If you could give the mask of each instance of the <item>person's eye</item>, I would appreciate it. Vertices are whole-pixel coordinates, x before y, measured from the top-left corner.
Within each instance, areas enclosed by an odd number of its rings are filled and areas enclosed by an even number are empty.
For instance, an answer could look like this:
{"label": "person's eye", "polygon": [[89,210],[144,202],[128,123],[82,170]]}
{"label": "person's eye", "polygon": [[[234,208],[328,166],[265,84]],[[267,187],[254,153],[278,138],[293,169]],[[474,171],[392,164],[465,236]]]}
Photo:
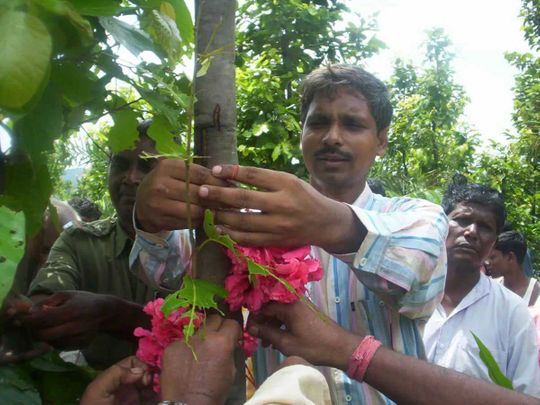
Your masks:
{"label": "person's eye", "polygon": [[124,159],[116,157],[117,158],[112,157],[114,158],[111,161],[111,169],[117,171],[119,171],[124,170],[128,168],[128,162]]}

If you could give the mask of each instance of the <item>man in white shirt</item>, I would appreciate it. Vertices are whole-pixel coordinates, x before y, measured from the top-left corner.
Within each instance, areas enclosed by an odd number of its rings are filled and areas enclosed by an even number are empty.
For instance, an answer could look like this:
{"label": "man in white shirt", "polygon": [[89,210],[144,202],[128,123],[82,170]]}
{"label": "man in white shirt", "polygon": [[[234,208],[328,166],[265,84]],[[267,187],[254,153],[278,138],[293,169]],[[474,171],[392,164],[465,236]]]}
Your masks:
{"label": "man in white shirt", "polygon": [[491,352],[501,370],[512,382],[515,390],[540,398],[540,372],[537,360],[533,323],[525,305],[519,297],[485,275],[480,270],[483,262],[489,254],[504,223],[505,211],[502,197],[497,191],[485,186],[470,184],[450,187],[443,200],[443,207],[449,218],[449,232],[446,243],[448,261],[447,280],[443,299],[425,326],[424,341],[428,360],[438,365],[454,369],[469,375],[490,381],[488,369],[480,358],[478,346],[473,337],[474,332]]}

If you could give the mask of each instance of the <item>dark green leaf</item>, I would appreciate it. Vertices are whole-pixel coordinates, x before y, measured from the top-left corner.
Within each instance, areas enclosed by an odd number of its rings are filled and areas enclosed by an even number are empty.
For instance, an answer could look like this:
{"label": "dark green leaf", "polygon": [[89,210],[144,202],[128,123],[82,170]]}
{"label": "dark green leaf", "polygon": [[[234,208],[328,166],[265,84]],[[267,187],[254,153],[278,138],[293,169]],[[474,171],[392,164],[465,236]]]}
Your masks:
{"label": "dark green leaf", "polygon": [[83,15],[94,16],[112,16],[116,15],[121,9],[119,0],[69,0],[70,2],[79,13]]}
{"label": "dark green leaf", "polygon": [[3,302],[4,298],[11,287],[14,274],[17,266],[24,253],[24,216],[22,212],[14,212],[5,207],[0,206],[0,256],[2,259],[0,262],[0,302]]}
{"label": "dark green leaf", "polygon": [[32,381],[30,376],[20,367],[12,366],[4,366],[0,368],[0,398],[2,399],[2,403],[13,405],[41,405],[42,402],[39,394]]}

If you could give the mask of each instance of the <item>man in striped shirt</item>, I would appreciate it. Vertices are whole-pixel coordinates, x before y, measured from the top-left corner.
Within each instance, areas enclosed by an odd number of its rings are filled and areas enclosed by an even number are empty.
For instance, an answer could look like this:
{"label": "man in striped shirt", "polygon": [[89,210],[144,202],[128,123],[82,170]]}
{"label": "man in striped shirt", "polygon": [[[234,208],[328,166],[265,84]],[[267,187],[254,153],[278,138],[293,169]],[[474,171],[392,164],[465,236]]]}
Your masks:
{"label": "man in striped shirt", "polygon": [[[445,241],[447,230],[447,218],[439,206],[422,200],[406,198],[388,198],[373,194],[365,181],[376,156],[384,155],[392,112],[386,86],[372,75],[357,67],[344,65],[333,65],[315,70],[303,81],[301,113],[303,157],[310,176],[309,184],[290,174],[257,168],[223,165],[206,172],[201,168],[195,168],[199,173],[192,185],[196,217],[207,205],[243,208],[250,210],[216,210],[215,220],[220,231],[228,234],[240,244],[258,246],[292,246],[311,245],[313,255],[321,260],[325,273],[321,281],[310,286],[310,297],[324,312],[346,329],[363,334],[372,334],[386,346],[408,355],[425,358],[424,349],[419,329],[442,298],[446,270]],[[178,190],[185,190],[183,163],[164,161],[158,175],[148,176],[139,189],[135,216],[141,230],[152,232],[185,228],[184,193],[157,192],[161,183]],[[133,248],[131,261],[140,263],[151,279],[158,273],[171,275],[170,265],[163,271],[164,258],[179,257],[179,263],[186,253],[175,247],[185,245],[185,232],[175,232],[160,240],[142,240]],[[390,401],[368,385],[351,380],[338,369],[324,369],[334,403],[386,403]],[[253,363],[259,383],[276,366],[277,358],[270,350],[259,350]],[[233,180],[256,187],[259,191],[211,185],[217,180]],[[178,265],[175,276],[180,275],[184,268]]]}

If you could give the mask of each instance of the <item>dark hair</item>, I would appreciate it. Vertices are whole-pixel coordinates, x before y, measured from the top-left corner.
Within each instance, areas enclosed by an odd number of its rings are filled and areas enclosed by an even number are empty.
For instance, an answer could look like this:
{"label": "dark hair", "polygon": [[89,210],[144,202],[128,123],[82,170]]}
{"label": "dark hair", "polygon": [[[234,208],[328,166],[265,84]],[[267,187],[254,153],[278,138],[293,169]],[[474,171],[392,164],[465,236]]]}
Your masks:
{"label": "dark hair", "polygon": [[495,244],[494,248],[500,251],[505,254],[512,252],[514,253],[520,265],[522,264],[527,251],[527,246],[526,241],[522,234],[516,231],[512,230],[503,232],[499,235]]}
{"label": "dark hair", "polygon": [[320,67],[312,72],[303,80],[301,87],[301,122],[304,123],[310,104],[316,96],[321,94],[327,97],[333,97],[342,88],[359,93],[365,98],[369,106],[371,113],[375,120],[378,130],[386,128],[390,125],[393,111],[390,101],[389,94],[385,84],[370,73],[357,66],[341,64]]}
{"label": "dark hair", "polygon": [[372,178],[368,178],[367,182],[372,192],[379,195],[386,196],[386,194],[383,183],[380,180]]}
{"label": "dark hair", "polygon": [[451,213],[459,203],[474,203],[483,206],[492,211],[495,216],[497,229],[498,234],[505,223],[506,213],[504,205],[504,199],[501,193],[494,189],[488,186],[479,184],[451,184],[446,191],[442,201],[442,207],[447,215]]}
{"label": "dark hair", "polygon": [[69,201],[69,205],[82,217],[87,218],[92,221],[97,220],[101,217],[102,213],[98,206],[96,204],[84,197],[75,196]]}

